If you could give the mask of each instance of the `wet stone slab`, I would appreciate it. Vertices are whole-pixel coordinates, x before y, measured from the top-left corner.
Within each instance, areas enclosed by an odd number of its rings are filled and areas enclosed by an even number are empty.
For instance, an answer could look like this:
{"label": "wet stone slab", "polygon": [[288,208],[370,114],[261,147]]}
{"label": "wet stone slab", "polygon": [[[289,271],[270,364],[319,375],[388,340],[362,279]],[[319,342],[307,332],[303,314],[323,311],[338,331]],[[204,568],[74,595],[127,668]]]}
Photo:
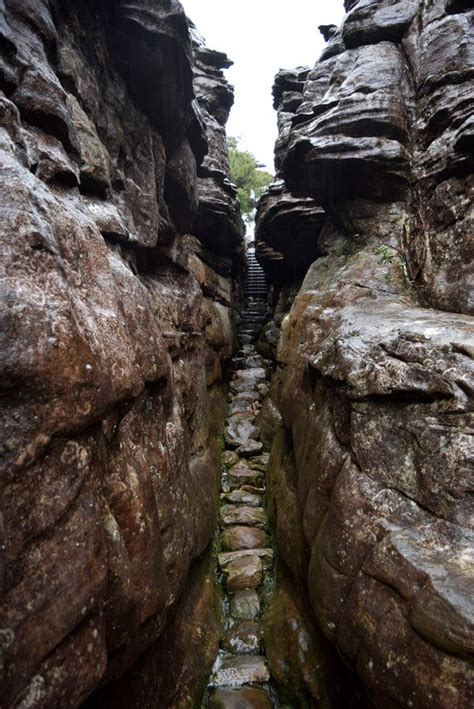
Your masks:
{"label": "wet stone slab", "polygon": [[250,458],[245,461],[247,467],[253,470],[260,471],[265,474],[269,460],[269,453],[264,453],[260,455]]}
{"label": "wet stone slab", "polygon": [[254,494],[244,490],[235,490],[231,492],[221,495],[221,499],[223,499],[225,503],[236,504],[242,504],[248,506],[257,507],[261,507],[263,498],[258,494]]}
{"label": "wet stone slab", "polygon": [[210,705],[211,709],[271,709],[272,705],[271,701],[267,694],[262,690],[252,687],[246,687],[241,689],[218,689],[211,695]]}
{"label": "wet stone slab", "polygon": [[236,593],[231,597],[230,604],[230,613],[233,618],[239,620],[254,620],[259,616],[261,608],[258,594],[253,590],[245,590]]}
{"label": "wet stone slab", "polygon": [[254,621],[244,621],[229,628],[225,634],[222,642],[222,646],[225,651],[235,654],[258,654],[260,649],[261,644],[263,637],[263,630],[262,625]]}
{"label": "wet stone slab", "polygon": [[241,456],[245,458],[250,457],[257,455],[263,451],[263,443],[259,441],[249,438],[237,448],[237,453]]}
{"label": "wet stone slab", "polygon": [[256,557],[260,558],[265,569],[271,567],[273,560],[273,550],[270,548],[255,548],[257,549],[245,550],[239,550],[219,553],[218,558],[219,567],[224,568],[234,561],[247,558]]}
{"label": "wet stone slab", "polygon": [[263,529],[268,525],[268,519],[265,510],[260,507],[252,507],[244,505],[235,505],[227,504],[222,506],[221,513],[222,524],[225,526],[246,525]]}
{"label": "wet stone slab", "polygon": [[245,656],[231,656],[223,659],[220,667],[215,674],[213,685],[217,686],[240,686],[246,684],[269,682],[270,674],[264,657],[244,655]]}
{"label": "wet stone slab", "polygon": [[221,536],[221,545],[224,550],[231,551],[262,548],[268,545],[269,541],[268,535],[261,529],[245,526],[233,526],[224,530]]}
{"label": "wet stone slab", "polygon": [[248,557],[239,558],[229,563],[224,567],[225,583],[226,587],[229,592],[233,592],[246,589],[255,589],[259,587],[263,580],[263,564],[261,559],[257,556],[246,556]]}
{"label": "wet stone slab", "polygon": [[262,472],[258,470],[253,470],[247,466],[237,465],[230,469],[228,477],[229,483],[233,488],[238,488],[243,485],[252,485],[259,488],[263,488],[264,482],[264,477]]}

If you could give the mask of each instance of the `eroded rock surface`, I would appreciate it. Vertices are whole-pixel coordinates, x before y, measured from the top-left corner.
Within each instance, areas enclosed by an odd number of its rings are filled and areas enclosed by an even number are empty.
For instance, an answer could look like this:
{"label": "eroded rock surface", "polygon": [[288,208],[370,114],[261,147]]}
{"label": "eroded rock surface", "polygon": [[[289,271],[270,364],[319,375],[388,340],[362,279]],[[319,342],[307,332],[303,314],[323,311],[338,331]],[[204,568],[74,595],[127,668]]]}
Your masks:
{"label": "eroded rock surface", "polygon": [[[346,2],[347,18],[307,77],[299,100],[289,100],[276,150],[277,164],[285,183],[279,195],[270,193],[260,204],[261,264],[271,273],[273,266],[264,256],[278,212],[286,210],[288,190],[295,200],[312,200],[326,215],[313,247],[320,255],[311,266],[289,313],[277,315],[267,333],[281,333],[278,345],[269,349],[281,365],[271,389],[282,420],[269,463],[268,490],[273,499],[277,533],[283,558],[295,576],[306,585],[318,625],[360,675],[378,706],[470,707],[472,703],[473,581],[472,546],[472,418],[474,322],[472,318],[472,76],[473,12],[469,2]],[[287,277],[277,276],[281,304],[285,302]],[[304,231],[313,217],[299,209]]]}
{"label": "eroded rock surface", "polygon": [[[77,706],[101,683],[104,703],[110,681],[122,677],[144,651],[155,673],[167,661],[159,641],[164,631],[179,657],[184,649],[173,638],[173,624],[181,618],[178,608],[193,560],[203,553],[213,535],[218,509],[218,438],[225,413],[221,375],[233,351],[233,279],[239,266],[242,228],[235,196],[229,184],[224,125],[233,99],[221,69],[229,64],[225,56],[208,50],[190,31],[183,9],[178,1],[61,2],[8,0],[0,4],[1,61],[0,66],[1,235],[4,246],[1,373],[3,409],[2,538],[0,545],[1,706]],[[166,701],[170,687],[150,683],[154,702]],[[188,592],[186,603],[199,611],[200,594]],[[140,686],[140,700],[146,705],[146,687]]]}

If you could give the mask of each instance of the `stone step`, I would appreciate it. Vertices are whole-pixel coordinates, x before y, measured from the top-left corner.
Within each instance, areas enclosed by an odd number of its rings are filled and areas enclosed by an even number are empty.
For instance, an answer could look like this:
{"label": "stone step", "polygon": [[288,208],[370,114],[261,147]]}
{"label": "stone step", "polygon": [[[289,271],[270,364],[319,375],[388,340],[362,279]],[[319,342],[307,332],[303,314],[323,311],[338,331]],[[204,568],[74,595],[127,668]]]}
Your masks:
{"label": "stone step", "polygon": [[238,414],[242,414],[252,416],[253,420],[255,417],[255,413],[254,406],[256,407],[258,406],[257,402],[235,401],[230,405],[229,414],[229,418]]}
{"label": "stone step", "polygon": [[236,370],[243,368],[252,367],[260,367],[265,368],[270,366],[270,362],[261,357],[257,355],[252,357],[235,357],[232,362],[232,367]]}
{"label": "stone step", "polygon": [[259,615],[261,610],[259,596],[255,590],[245,590],[235,593],[230,600],[230,611],[231,617],[237,620],[255,620]]}
{"label": "stone step", "polygon": [[269,537],[263,530],[252,527],[235,525],[227,528],[220,534],[220,540],[222,548],[227,551],[233,551],[263,548],[267,546],[269,542]]}
{"label": "stone step", "polygon": [[263,581],[264,574],[263,565],[261,558],[257,556],[248,556],[233,560],[227,564],[222,568],[225,578],[225,584],[227,589],[230,593],[242,590],[251,589],[257,589]]}
{"label": "stone step", "polygon": [[261,442],[250,439],[236,449],[239,456],[245,457],[249,457],[257,455],[263,451],[263,443]]}
{"label": "stone step", "polygon": [[240,686],[246,684],[263,683],[269,681],[270,675],[265,658],[260,656],[244,655],[246,656],[234,656],[224,657],[221,661],[219,669],[215,672],[212,683],[215,686]]}
{"label": "stone step", "polygon": [[268,452],[255,457],[250,458],[247,462],[247,466],[251,469],[257,470],[265,473],[269,461],[270,455]]}
{"label": "stone step", "polygon": [[251,507],[243,505],[236,505],[226,504],[221,507],[221,514],[222,524],[225,526],[247,526],[256,527],[264,530],[268,524],[268,519],[265,510],[261,507]]}
{"label": "stone step", "polygon": [[241,465],[237,465],[230,469],[228,476],[230,486],[234,488],[238,488],[242,485],[253,485],[258,488],[263,487],[264,481],[263,471],[259,470],[254,470],[248,467]]}
{"label": "stone step", "polygon": [[218,563],[221,568],[224,569],[230,564],[240,559],[245,559],[253,557],[257,557],[261,559],[263,567],[267,568],[271,566],[273,561],[273,549],[266,547],[268,548],[258,548],[247,550],[237,550],[218,553]]}
{"label": "stone step", "polygon": [[260,428],[256,426],[249,420],[243,417],[238,417],[238,419],[231,422],[225,429],[224,437],[227,446],[235,448],[246,444],[251,440],[260,436]]}
{"label": "stone step", "polygon": [[258,488],[252,485],[245,485],[245,484],[241,486],[242,491],[243,490],[255,494],[263,494],[264,490],[264,488]]}
{"label": "stone step", "polygon": [[261,507],[262,503],[262,496],[258,494],[254,494],[247,491],[241,490],[233,490],[232,492],[226,493],[221,494],[221,499],[228,503],[233,504],[241,504],[246,505],[252,507]]}
{"label": "stone step", "polygon": [[235,654],[259,654],[263,636],[263,629],[260,623],[253,621],[243,621],[234,624],[226,631],[222,640],[222,647],[224,651]]}
{"label": "stone step", "polygon": [[210,709],[272,709],[272,703],[269,697],[264,690],[254,687],[244,687],[240,689],[219,688],[215,690],[210,697]]}

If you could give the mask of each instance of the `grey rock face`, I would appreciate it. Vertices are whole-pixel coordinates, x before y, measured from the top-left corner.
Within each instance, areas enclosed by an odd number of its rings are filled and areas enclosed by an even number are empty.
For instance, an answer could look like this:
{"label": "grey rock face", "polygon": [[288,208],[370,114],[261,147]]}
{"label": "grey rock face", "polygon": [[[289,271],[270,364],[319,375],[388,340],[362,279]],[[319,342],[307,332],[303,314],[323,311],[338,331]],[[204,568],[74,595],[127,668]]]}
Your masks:
{"label": "grey rock face", "polygon": [[[277,155],[285,187],[262,201],[259,228],[262,254],[278,236],[276,214],[288,208],[287,190],[294,200],[313,200],[325,214],[316,237],[318,254],[287,317],[282,319],[278,358],[284,371],[272,389],[283,421],[268,468],[274,472],[273,490],[278,538],[285,562],[307,586],[319,625],[363,679],[378,706],[470,706],[472,699],[472,578],[471,432],[474,323],[472,317],[472,161],[471,151],[473,13],[466,3],[381,2],[346,2],[347,13],[334,53],[326,51],[306,78],[302,98],[294,113],[281,118]],[[310,211],[300,209],[300,229],[306,229]],[[291,268],[289,239],[286,272]]]}
{"label": "grey rock face", "polygon": [[303,98],[303,91],[310,71],[308,67],[300,67],[293,71],[282,70],[276,75],[273,88],[274,106],[278,111],[279,136],[275,148],[275,164],[277,171],[275,180],[259,201],[256,218],[256,254],[269,279],[275,283],[292,282],[303,277],[311,263],[320,255],[318,239],[325,217],[325,211],[311,197],[296,197],[290,193],[281,177],[280,172],[287,149],[287,144],[294,115],[300,109]]}
{"label": "grey rock face", "polygon": [[208,147],[208,151],[198,171],[199,177],[198,184],[199,208],[193,231],[209,248],[227,257],[233,257],[237,265],[241,257],[240,246],[244,232],[244,226],[239,212],[236,189],[229,179],[229,166],[225,127],[234,99],[233,89],[225,79],[222,69],[229,67],[232,63],[225,54],[209,50],[196,29],[192,27],[191,32],[193,40],[194,66],[194,88],[198,101]]}

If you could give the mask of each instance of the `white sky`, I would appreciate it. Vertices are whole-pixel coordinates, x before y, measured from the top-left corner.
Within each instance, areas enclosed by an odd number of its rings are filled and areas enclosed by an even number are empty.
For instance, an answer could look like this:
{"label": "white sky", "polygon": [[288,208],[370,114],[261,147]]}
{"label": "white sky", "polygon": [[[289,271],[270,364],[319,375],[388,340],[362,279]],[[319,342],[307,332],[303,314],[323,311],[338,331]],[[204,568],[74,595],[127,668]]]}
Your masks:
{"label": "white sky", "polygon": [[344,14],[343,0],[181,0],[184,9],[206,40],[207,47],[226,52],[235,65],[225,73],[235,88],[235,102],[227,127],[228,135],[240,137],[242,147],[249,150],[273,172],[273,148],[276,137],[276,113],[273,109],[271,91],[274,75],[281,68],[290,69],[300,65],[314,65],[324,46],[324,41],[317,28],[321,24],[340,24]]}

